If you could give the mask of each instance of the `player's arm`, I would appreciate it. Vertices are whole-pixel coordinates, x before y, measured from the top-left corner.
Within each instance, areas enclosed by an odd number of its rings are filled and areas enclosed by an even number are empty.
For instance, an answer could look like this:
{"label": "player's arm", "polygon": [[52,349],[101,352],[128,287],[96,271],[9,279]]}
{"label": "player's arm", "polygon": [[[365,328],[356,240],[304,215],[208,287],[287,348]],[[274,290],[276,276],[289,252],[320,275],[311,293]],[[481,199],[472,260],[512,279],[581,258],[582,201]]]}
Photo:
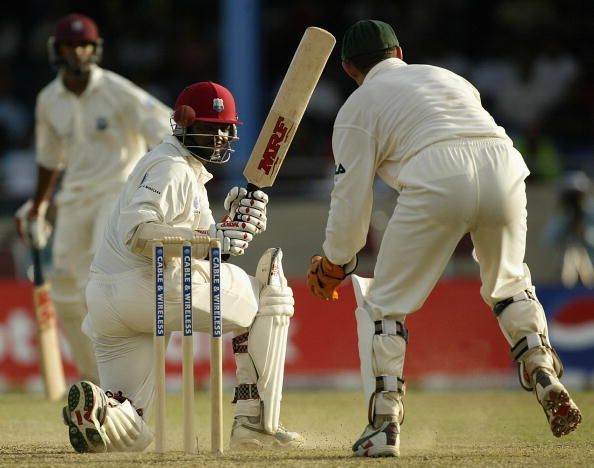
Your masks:
{"label": "player's arm", "polygon": [[48,241],[51,234],[51,226],[46,219],[46,213],[60,175],[64,167],[63,158],[63,142],[51,125],[46,117],[46,106],[41,98],[38,98],[35,111],[35,126],[37,162],[37,179],[35,192],[32,199],[28,200],[24,205],[20,207],[15,216],[17,234],[27,245],[31,244],[36,248],[44,248]]}
{"label": "player's arm", "polygon": [[350,125],[342,127],[335,127],[333,135],[333,149],[335,157],[335,185],[332,193],[330,211],[326,229],[326,237],[323,247],[325,256],[313,256],[307,274],[308,289],[315,295],[326,300],[338,300],[337,288],[347,275],[353,272],[357,265],[357,253],[365,244],[369,227],[373,198],[373,186],[376,166],[376,140],[370,133],[361,128]]}
{"label": "player's arm", "polygon": [[373,202],[373,186],[375,177],[376,163],[375,155],[377,142],[373,136],[363,129],[354,127],[342,128],[338,127],[333,132],[333,150],[335,157],[335,171],[334,182],[323,250],[327,258],[336,265],[345,265],[352,261],[353,257],[363,248],[366,243]]}

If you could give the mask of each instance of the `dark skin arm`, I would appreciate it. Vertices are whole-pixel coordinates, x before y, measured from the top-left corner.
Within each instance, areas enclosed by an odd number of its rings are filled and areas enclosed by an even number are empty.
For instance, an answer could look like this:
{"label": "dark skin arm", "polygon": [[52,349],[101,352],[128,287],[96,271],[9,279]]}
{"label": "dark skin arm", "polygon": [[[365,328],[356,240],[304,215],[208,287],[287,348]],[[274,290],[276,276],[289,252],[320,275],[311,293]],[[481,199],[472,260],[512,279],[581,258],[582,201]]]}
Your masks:
{"label": "dark skin arm", "polygon": [[53,193],[61,171],[48,169],[38,165],[37,185],[35,194],[33,198],[33,205],[29,215],[30,219],[37,216],[40,204],[45,201],[49,201]]}

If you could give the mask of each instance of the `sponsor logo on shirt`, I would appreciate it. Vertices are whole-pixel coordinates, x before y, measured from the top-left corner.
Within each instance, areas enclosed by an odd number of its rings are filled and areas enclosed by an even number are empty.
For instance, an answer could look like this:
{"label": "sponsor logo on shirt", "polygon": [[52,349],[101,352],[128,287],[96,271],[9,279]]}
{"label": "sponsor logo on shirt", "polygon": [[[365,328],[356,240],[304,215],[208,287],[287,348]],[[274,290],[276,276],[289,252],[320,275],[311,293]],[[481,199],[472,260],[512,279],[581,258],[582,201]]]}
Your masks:
{"label": "sponsor logo on shirt", "polygon": [[145,173],[139,185],[139,189],[140,188],[146,189],[160,195],[161,193],[160,191],[155,188],[148,185],[144,183],[146,181],[148,174],[149,173]]}
{"label": "sponsor logo on shirt", "polygon": [[96,124],[96,129],[100,131],[103,131],[107,129],[108,127],[108,123],[107,118],[103,117],[97,117]]}
{"label": "sponsor logo on shirt", "polygon": [[340,162],[335,168],[335,175],[345,174],[346,170],[342,164]]}

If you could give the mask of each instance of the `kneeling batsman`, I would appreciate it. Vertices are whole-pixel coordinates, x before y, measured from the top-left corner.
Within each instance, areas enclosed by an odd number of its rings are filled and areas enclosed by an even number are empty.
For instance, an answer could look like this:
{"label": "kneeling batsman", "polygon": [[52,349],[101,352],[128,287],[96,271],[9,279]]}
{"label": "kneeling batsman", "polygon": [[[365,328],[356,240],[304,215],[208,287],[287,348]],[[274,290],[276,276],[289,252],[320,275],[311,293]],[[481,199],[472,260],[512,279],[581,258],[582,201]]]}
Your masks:
{"label": "kneeling batsman", "polygon": [[[304,439],[297,433],[288,431],[280,423],[280,409],[289,322],[294,312],[293,294],[284,275],[282,265],[282,251],[278,248],[270,248],[263,255],[258,263],[255,276],[260,286],[258,294],[258,310],[250,327],[235,330],[233,341],[237,380],[233,402],[236,406],[230,444],[232,449],[290,448],[302,446]],[[63,411],[64,421],[68,425],[71,444],[79,452],[144,451],[154,439],[142,411],[135,408],[130,400],[120,393],[106,392],[90,382],[83,381],[71,386],[68,397],[68,404]],[[223,254],[242,255],[253,237],[266,229],[266,206],[268,198],[261,190],[248,195],[245,189],[235,188],[231,190],[225,201],[225,206],[233,217],[212,225],[207,231],[208,235],[221,239]],[[131,251],[147,257],[151,256],[151,240],[155,238],[178,237],[190,240],[196,233],[188,230],[152,223],[146,223],[139,226],[130,243]],[[178,249],[172,248],[164,247],[166,260],[180,255]],[[206,257],[208,249],[196,254]]]}

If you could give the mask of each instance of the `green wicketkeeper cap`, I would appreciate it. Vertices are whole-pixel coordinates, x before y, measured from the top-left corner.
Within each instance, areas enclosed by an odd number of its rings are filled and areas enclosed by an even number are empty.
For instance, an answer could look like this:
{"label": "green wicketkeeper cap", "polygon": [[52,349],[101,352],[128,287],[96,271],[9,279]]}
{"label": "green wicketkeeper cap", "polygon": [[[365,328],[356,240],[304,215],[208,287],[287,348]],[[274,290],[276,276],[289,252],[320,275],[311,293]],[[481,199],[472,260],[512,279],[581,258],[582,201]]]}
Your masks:
{"label": "green wicketkeeper cap", "polygon": [[392,48],[399,46],[399,42],[393,29],[390,25],[382,21],[376,20],[360,20],[348,28],[343,37],[341,55],[342,60],[344,61],[360,55]]}

